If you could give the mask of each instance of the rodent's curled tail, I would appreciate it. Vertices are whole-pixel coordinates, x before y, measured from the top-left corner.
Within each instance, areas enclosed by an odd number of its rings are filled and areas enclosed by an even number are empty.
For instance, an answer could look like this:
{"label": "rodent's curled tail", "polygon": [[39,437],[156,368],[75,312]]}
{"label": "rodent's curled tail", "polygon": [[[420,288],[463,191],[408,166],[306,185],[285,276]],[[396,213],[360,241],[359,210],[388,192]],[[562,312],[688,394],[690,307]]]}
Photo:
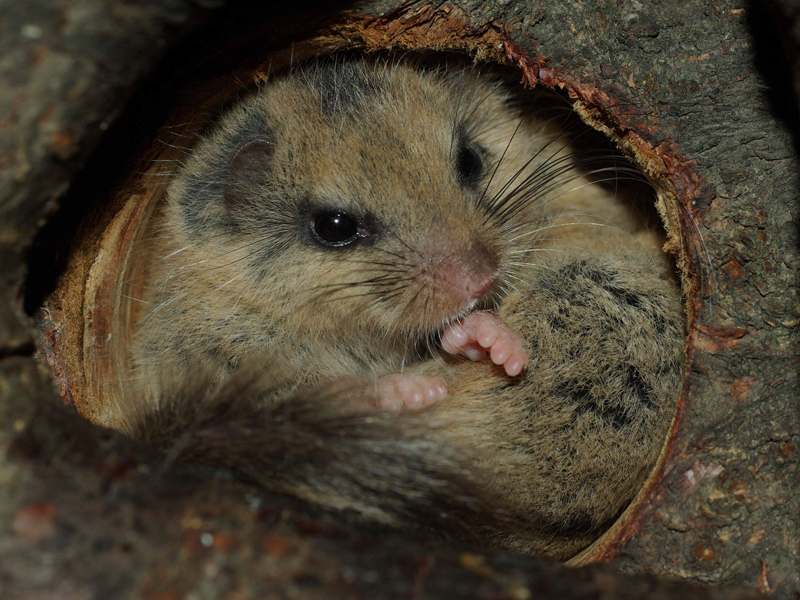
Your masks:
{"label": "rodent's curled tail", "polygon": [[148,387],[146,409],[129,420],[126,433],[137,440],[159,448],[175,459],[228,468],[272,491],[292,495],[329,509],[355,509],[372,520],[392,525],[413,524],[458,537],[485,539],[518,523],[499,499],[488,497],[469,467],[464,450],[446,446],[436,434],[437,425],[420,414],[389,415],[376,410],[353,410],[344,386],[301,390],[292,396],[275,393],[274,380],[244,368],[219,384],[209,376],[161,377],[165,384]]}

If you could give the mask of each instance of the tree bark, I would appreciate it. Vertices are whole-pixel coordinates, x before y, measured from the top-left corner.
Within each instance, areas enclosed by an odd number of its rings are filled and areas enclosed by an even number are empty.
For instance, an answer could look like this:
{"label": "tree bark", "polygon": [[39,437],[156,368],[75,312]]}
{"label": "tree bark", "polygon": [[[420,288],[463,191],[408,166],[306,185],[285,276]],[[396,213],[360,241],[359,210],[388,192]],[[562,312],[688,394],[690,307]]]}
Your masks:
{"label": "tree bark", "polygon": [[342,515],[319,514],[297,502],[268,495],[200,468],[176,465],[80,418],[61,406],[49,374],[32,357],[37,331],[21,305],[32,246],[47,222],[83,208],[86,198],[66,191],[134,91],[174,44],[184,43],[179,58],[215,69],[237,53],[219,59],[208,40],[235,42],[250,23],[270,18],[259,8],[227,7],[192,38],[211,10],[189,0],[40,2],[2,4],[0,16],[0,238],[0,453],[0,597],[150,598],[393,597],[604,598],[747,598],[753,592],[715,587],[732,584],[791,598],[800,594],[798,347],[800,270],[797,159],[788,117],[759,70],[754,22],[743,1],[661,3],[624,0],[406,2],[375,0],[340,13],[315,13],[330,23],[326,36],[343,47],[463,49],[519,65],[527,81],[565,87],[593,122],[619,140],[670,198],[673,231],[682,248],[689,320],[686,378],[674,431],[661,468],[634,508],[584,558],[612,563],[575,570],[529,558],[504,556],[359,524]]}

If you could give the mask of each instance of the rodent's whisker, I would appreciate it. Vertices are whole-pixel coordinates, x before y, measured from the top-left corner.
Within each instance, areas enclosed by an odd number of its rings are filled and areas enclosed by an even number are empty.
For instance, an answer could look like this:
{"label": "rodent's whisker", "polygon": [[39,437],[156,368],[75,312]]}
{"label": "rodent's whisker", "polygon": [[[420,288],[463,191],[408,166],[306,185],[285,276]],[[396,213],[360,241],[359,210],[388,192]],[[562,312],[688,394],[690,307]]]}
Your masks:
{"label": "rodent's whisker", "polygon": [[[569,182],[580,178],[584,174],[577,171],[577,166],[571,161],[569,155],[554,161],[545,168],[540,166],[530,175],[526,178],[506,196],[506,200],[493,202],[497,207],[496,215],[501,221],[510,219],[515,216],[519,209],[537,198],[543,197]],[[510,206],[501,211],[499,211],[510,199],[514,199]],[[544,203],[530,209],[537,210],[542,207]],[[568,177],[563,177],[568,173],[572,174]]]}
{"label": "rodent's whisker", "polygon": [[[582,178],[579,174],[559,180],[552,183],[542,191],[537,191],[534,196],[533,191],[530,198],[527,191],[520,200],[514,203],[514,211],[504,215],[504,220],[508,221],[512,218],[523,220],[533,213],[538,211],[548,204],[566,195],[588,186],[594,185],[608,181],[621,181],[625,179],[618,177],[589,181],[577,186],[562,191],[558,194],[553,196],[551,194],[571,182]],[[538,202],[540,198],[546,198],[543,202]],[[597,173],[602,171],[600,169],[594,172]],[[533,206],[528,207],[529,204],[533,204]],[[612,170],[610,168],[602,170]]]}
{"label": "rodent's whisker", "polygon": [[341,261],[351,264],[365,264],[371,266],[391,267],[398,271],[403,271],[403,267],[411,267],[414,265],[410,261],[400,262],[384,262],[369,260],[354,259],[347,257]]}
{"label": "rodent's whisker", "polygon": [[191,151],[191,149],[192,148],[179,146],[172,144],[160,139],[159,139],[155,141],[169,147],[183,151],[187,153]]}
{"label": "rodent's whisker", "polygon": [[[705,259],[705,263],[701,261],[698,269],[701,287],[706,283],[704,277],[707,275],[710,282],[710,288],[706,294],[710,298],[713,294],[716,288],[716,283],[713,265],[710,254],[701,231],[695,219],[688,209],[679,202],[675,202],[678,208],[678,213],[683,216],[683,220],[688,219],[692,227],[697,234],[700,244],[702,254]],[[682,227],[678,227],[680,245],[684,258],[689,254],[685,249],[685,240]],[[709,298],[709,310],[712,312],[714,308],[713,303]]]}
{"label": "rodent's whisker", "polygon": [[373,248],[373,251],[383,252],[390,255],[400,259],[402,264],[411,264],[404,255],[394,252],[384,248]]}
{"label": "rodent's whisker", "polygon": [[644,254],[648,257],[650,263],[653,268],[660,287],[662,287],[661,277],[661,273],[650,249],[640,240],[632,234],[617,226],[608,223],[584,222],[578,222],[576,223],[570,223],[550,225],[539,229],[548,229],[581,225],[610,228],[622,234],[626,237],[633,241],[642,249]]}
{"label": "rodent's whisker", "polygon": [[605,223],[590,222],[572,221],[574,222],[560,223],[537,227],[531,231],[527,231],[511,239],[512,242],[516,242],[530,236],[533,236],[537,233],[543,231],[560,228],[578,226],[584,226],[607,227],[626,235],[630,235],[629,233],[616,226]]}
{"label": "rodent's whisker", "polygon": [[538,155],[534,155],[519,168],[487,203],[489,208],[486,220],[492,216],[497,216],[499,210],[502,206],[504,202],[519,190],[521,186],[516,187],[504,200],[498,202],[498,199],[502,197],[510,187],[522,173],[526,171],[531,164],[535,161]]}
{"label": "rodent's whisker", "polygon": [[[396,279],[380,281],[376,279],[371,280],[342,283],[316,285],[309,289],[309,291],[318,290],[327,293],[334,293],[340,290],[349,290],[358,287],[372,287],[387,288],[391,289],[395,287],[397,283],[404,282],[403,278],[397,277]],[[382,293],[382,289],[368,291],[370,294],[377,293]]]}
{"label": "rodent's whisker", "polygon": [[186,251],[189,247],[190,246],[185,246],[183,247],[178,249],[162,257],[160,257],[160,260],[167,260],[182,252]]}
{"label": "rodent's whisker", "polygon": [[173,297],[165,301],[158,304],[153,310],[148,313],[139,321],[138,326],[139,328],[144,324],[158,312],[173,302],[178,299]]}
{"label": "rodent's whisker", "polygon": [[415,249],[411,246],[401,237],[395,232],[393,232],[393,237],[396,239],[405,247],[410,251],[415,254],[420,258],[423,259],[425,258],[424,254]]}
{"label": "rodent's whisker", "polygon": [[[375,296],[379,296],[381,300],[391,299],[401,294],[402,290],[397,289],[387,293],[381,290],[370,290],[342,296],[343,295],[336,295],[334,299],[333,294],[326,292],[315,297],[312,302],[305,302],[306,304],[310,303],[314,303],[322,301],[337,301]],[[328,297],[324,298],[326,294]]]}
{"label": "rodent's whisker", "polygon": [[175,177],[179,173],[176,171],[160,171],[156,173],[152,172],[139,172],[139,175],[143,177],[164,178],[170,179]]}
{"label": "rodent's whisker", "polygon": [[[540,252],[564,252],[564,250],[553,248],[527,248],[524,249],[507,252],[507,255],[511,256],[520,255],[529,255],[533,253]],[[567,247],[580,248],[577,246],[564,246]]]}
{"label": "rodent's whisker", "polygon": [[491,175],[488,180],[478,201],[478,205],[482,206],[487,193],[510,147],[514,139],[524,122],[525,115],[522,115],[520,118],[505,147],[493,170]]}
{"label": "rodent's whisker", "polygon": [[[508,193],[508,188],[516,179],[522,171],[538,158],[543,149],[536,153],[495,195],[489,203],[491,207],[491,214],[501,222],[510,220],[524,207],[537,199],[545,196],[562,185],[593,173],[581,173],[578,168],[599,160],[608,160],[608,156],[604,154],[575,161],[575,157],[583,152],[561,153],[562,148],[558,150],[539,165],[515,187]],[[532,210],[537,210],[543,207],[547,202],[535,206]],[[573,173],[568,177],[564,176],[569,173]]]}
{"label": "rodent's whisker", "polygon": [[219,290],[225,287],[231,283],[246,275],[246,271],[238,274],[224,283],[215,289]]}

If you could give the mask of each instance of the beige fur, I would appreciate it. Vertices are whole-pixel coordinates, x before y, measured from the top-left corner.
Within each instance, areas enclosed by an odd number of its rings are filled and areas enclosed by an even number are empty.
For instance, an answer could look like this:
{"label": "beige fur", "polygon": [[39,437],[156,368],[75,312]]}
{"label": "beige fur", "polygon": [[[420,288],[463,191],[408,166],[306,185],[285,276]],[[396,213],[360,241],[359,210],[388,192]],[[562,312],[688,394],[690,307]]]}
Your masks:
{"label": "beige fur", "polygon": [[[437,486],[408,472],[425,468],[481,508],[453,509],[485,542],[565,558],[589,543],[630,501],[655,461],[673,412],[683,362],[679,294],[667,261],[658,251],[662,236],[641,227],[629,208],[605,189],[567,171],[570,183],[523,206],[509,220],[486,208],[485,200],[499,194],[512,203],[521,193],[501,194],[506,183],[572,161],[556,127],[533,112],[523,117],[498,79],[459,66],[448,71],[417,68],[405,61],[351,60],[323,63],[276,78],[232,110],[194,150],[168,191],[150,271],[148,303],[132,351],[141,387],[127,394],[133,435],[168,447],[175,427],[140,415],[156,405],[181,428],[203,416],[175,416],[174,403],[193,403],[198,377],[216,407],[245,395],[249,407],[278,406],[315,406],[354,418],[375,444],[332,451],[328,461],[359,461],[377,467],[371,478],[395,477],[428,490]],[[357,473],[342,471],[340,478],[308,475],[302,463],[280,474],[251,456],[260,452],[256,438],[225,453],[224,443],[197,442],[184,456],[232,465],[266,486],[336,508],[354,508],[382,522],[421,521],[408,488],[400,509],[378,494],[365,495]],[[530,362],[524,375],[512,379],[490,363],[473,363],[425,353],[448,324],[476,308],[490,308],[524,339]],[[309,387],[350,376],[369,379],[399,371],[440,375],[447,381],[450,397],[424,412],[390,417],[391,424],[370,425],[376,418],[345,399],[352,393],[321,394]],[[309,200],[379,217],[381,232],[376,241],[345,252],[318,248],[307,240],[301,207]],[[460,269],[484,269],[478,252],[498,261],[498,284],[475,305],[440,287],[440,278]],[[231,155],[262,121],[268,176],[244,180],[241,204],[230,182]],[[453,153],[462,133],[484,150],[487,167],[478,185],[467,186],[454,174]],[[164,384],[164,363],[187,376],[183,385]],[[385,465],[393,451],[399,460],[402,477]],[[378,452],[388,435],[400,440],[396,449]],[[263,452],[291,453],[291,444],[269,449]],[[324,417],[298,416],[305,424]],[[497,509],[497,523],[484,513]]]}

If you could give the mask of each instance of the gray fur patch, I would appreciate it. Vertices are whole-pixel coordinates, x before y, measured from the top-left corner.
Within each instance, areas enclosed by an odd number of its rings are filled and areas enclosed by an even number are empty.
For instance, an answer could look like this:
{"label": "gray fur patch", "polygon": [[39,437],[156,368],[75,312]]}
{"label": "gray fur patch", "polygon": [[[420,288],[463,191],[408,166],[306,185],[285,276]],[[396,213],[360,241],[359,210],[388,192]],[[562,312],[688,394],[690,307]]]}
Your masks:
{"label": "gray fur patch", "polygon": [[385,93],[383,86],[374,73],[367,72],[361,63],[345,62],[339,62],[328,65],[319,65],[304,71],[301,76],[301,80],[317,94],[322,113],[327,117],[336,117],[348,114],[358,114],[365,105],[377,96]]}
{"label": "gray fur patch", "polygon": [[226,187],[230,184],[229,179],[229,171],[231,160],[240,146],[250,140],[272,137],[272,133],[268,125],[266,115],[252,106],[246,113],[242,124],[236,131],[220,140],[221,144],[214,150],[216,160],[204,161],[202,169],[196,169],[186,172],[184,182],[185,190],[179,200],[185,225],[191,235],[198,236],[210,229],[232,234],[240,232],[238,223],[228,211],[224,209]]}

